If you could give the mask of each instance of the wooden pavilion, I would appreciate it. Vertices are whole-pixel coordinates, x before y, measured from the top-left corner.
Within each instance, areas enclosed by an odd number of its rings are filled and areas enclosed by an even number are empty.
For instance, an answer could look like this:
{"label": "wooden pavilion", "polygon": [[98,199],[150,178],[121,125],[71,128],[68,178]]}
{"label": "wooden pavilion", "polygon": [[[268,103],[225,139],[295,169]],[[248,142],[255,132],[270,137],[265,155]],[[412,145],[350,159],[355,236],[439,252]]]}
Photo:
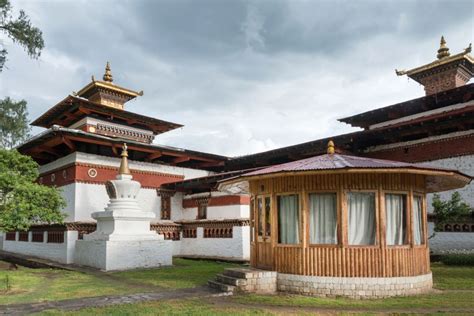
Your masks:
{"label": "wooden pavilion", "polygon": [[412,277],[430,274],[429,253],[427,242],[427,225],[426,194],[463,187],[471,181],[471,177],[454,170],[442,169],[421,164],[414,164],[337,154],[330,140],[327,154],[273,166],[244,174],[231,180],[225,180],[221,185],[221,189],[231,190],[235,186],[242,190],[242,183],[249,184],[246,188],[251,195],[252,206],[251,219],[251,267],[270,270],[285,274],[324,277],[343,278],[379,278]]}

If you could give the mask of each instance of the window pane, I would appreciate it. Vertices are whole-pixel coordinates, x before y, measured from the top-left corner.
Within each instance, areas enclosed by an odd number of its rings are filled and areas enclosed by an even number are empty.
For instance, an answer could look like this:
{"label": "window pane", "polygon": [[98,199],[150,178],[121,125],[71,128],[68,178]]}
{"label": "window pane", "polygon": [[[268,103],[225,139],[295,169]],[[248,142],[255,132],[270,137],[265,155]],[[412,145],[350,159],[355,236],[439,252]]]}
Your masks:
{"label": "window pane", "polygon": [[398,194],[386,194],[385,197],[386,226],[386,239],[387,245],[402,245],[407,243],[406,236],[406,223],[407,219],[406,212],[406,195]]}
{"label": "window pane", "polygon": [[254,242],[255,240],[255,236],[254,232],[255,226],[255,199],[252,197],[250,201],[250,219],[251,225],[250,234],[250,238],[251,242]]}
{"label": "window pane", "polygon": [[258,198],[257,211],[258,231],[257,229],[258,235],[259,236],[263,236],[263,212],[262,208],[263,208],[262,202],[262,198]]}
{"label": "window pane", "polygon": [[329,193],[325,194],[310,194],[309,197],[310,243],[315,244],[337,244],[337,195],[334,193]]}
{"label": "window pane", "polygon": [[271,218],[270,211],[271,213],[270,201],[271,201],[270,197],[266,197],[265,200],[265,236],[269,237],[270,235],[271,237]]}
{"label": "window pane", "polygon": [[413,234],[414,242],[415,245],[420,245],[424,243],[423,223],[422,208],[422,197],[418,196],[414,196],[413,207],[413,222],[414,230]]}
{"label": "window pane", "polygon": [[298,195],[290,195],[286,196],[278,196],[278,228],[279,234],[278,239],[279,243],[286,244],[299,244],[299,210]]}
{"label": "window pane", "polygon": [[348,195],[348,237],[350,245],[371,245],[375,244],[376,221],[375,218],[375,194],[373,193],[350,192]]}

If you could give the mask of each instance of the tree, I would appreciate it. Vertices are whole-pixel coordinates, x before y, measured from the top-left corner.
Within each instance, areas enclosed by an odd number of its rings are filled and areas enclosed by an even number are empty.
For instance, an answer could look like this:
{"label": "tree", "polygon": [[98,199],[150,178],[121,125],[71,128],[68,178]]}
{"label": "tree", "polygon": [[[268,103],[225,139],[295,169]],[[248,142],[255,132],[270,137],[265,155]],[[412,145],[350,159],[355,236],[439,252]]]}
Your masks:
{"label": "tree", "polygon": [[65,217],[61,210],[66,204],[57,188],[42,185],[35,182],[39,175],[38,169],[38,165],[31,157],[22,155],[15,150],[10,150],[0,149],[0,231],[10,231],[27,230],[32,224],[55,223],[62,223]]}
{"label": "tree", "polygon": [[[35,59],[39,58],[41,51],[44,47],[44,42],[41,30],[31,24],[30,19],[23,10],[20,10],[18,17],[14,18],[12,14],[12,9],[9,0],[0,0],[0,31],[8,36],[13,42],[22,46],[29,56]],[[0,48],[0,72],[1,72],[6,61],[7,51],[0,42],[1,47]]]}
{"label": "tree", "polygon": [[10,149],[26,140],[29,136],[30,128],[28,124],[28,117],[27,104],[25,100],[15,102],[8,97],[3,100],[0,100],[0,148],[5,148]]}
{"label": "tree", "polygon": [[471,213],[471,209],[469,205],[463,201],[459,192],[455,191],[451,196],[450,200],[443,201],[438,194],[434,195],[432,203],[433,208],[433,212],[435,216],[435,222],[434,233],[428,238],[433,238],[437,232],[442,231],[445,224],[458,221],[463,218],[467,216]]}

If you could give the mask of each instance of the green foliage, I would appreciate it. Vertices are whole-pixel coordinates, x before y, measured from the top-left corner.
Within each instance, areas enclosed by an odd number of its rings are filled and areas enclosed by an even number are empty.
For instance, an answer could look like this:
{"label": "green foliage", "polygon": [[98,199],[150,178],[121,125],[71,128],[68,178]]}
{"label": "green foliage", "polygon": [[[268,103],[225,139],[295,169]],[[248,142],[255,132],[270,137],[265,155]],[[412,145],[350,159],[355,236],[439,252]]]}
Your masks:
{"label": "green foliage", "polygon": [[440,262],[444,263],[445,265],[458,266],[470,266],[474,267],[474,254],[449,254],[445,255],[441,255],[440,258]]}
{"label": "green foliage", "polygon": [[[0,31],[7,35],[13,42],[22,46],[30,57],[36,59],[40,56],[41,51],[44,47],[44,41],[42,37],[42,31],[32,25],[29,18],[23,10],[20,10],[18,17],[14,18],[12,14],[12,9],[9,0],[0,0]],[[3,67],[6,60],[7,50],[3,47],[0,51],[0,73],[3,69]]]}
{"label": "green foliage", "polygon": [[462,200],[460,193],[456,191],[452,195],[450,200],[445,201],[441,200],[440,196],[437,194],[434,195],[432,203],[433,208],[436,219],[435,226],[435,232],[442,230],[443,226],[447,223],[457,221],[469,215],[471,211],[470,206]]}
{"label": "green foliage", "polygon": [[29,137],[30,128],[28,122],[28,118],[27,104],[25,100],[15,102],[8,97],[3,100],[0,100],[0,148],[12,148],[25,140]]}
{"label": "green foliage", "polygon": [[34,182],[38,176],[38,164],[30,157],[21,155],[15,150],[10,150],[0,149],[0,230],[5,231],[27,230],[32,224],[39,223],[61,223],[65,217],[60,210],[66,205],[58,189],[41,185]]}

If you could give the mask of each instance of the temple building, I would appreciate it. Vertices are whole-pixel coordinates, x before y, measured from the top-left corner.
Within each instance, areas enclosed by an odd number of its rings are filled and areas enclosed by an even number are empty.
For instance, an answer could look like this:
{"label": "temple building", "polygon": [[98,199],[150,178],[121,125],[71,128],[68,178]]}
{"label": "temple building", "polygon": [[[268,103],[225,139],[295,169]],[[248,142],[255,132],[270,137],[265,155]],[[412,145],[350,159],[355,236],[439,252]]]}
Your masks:
{"label": "temple building", "polygon": [[[117,176],[123,143],[127,143],[130,173],[142,186],[137,202],[144,211],[155,213],[149,228],[172,242],[172,252],[174,256],[223,258],[237,260],[251,260],[250,234],[251,197],[241,189],[218,190],[221,182],[271,166],[298,161],[325,154],[329,140],[335,142],[337,154],[396,161],[404,163],[427,163],[436,168],[457,170],[468,177],[474,175],[474,83],[468,83],[474,74],[474,59],[471,55],[471,45],[458,54],[451,55],[443,37],[434,61],[409,70],[395,71],[399,75],[405,75],[425,87],[425,96],[340,119],[340,122],[359,128],[358,131],[235,158],[166,146],[158,145],[161,134],[183,126],[179,124],[134,113],[128,109],[128,101],[143,96],[141,92],[122,87],[114,83],[111,69],[108,63],[102,80],[93,79],[85,87],[65,98],[34,121],[32,125],[46,129],[17,148],[20,152],[30,156],[40,164],[40,183],[60,187],[67,202],[65,223],[61,225],[36,225],[27,232],[7,232],[4,237],[3,249],[69,263],[74,263],[76,242],[96,230],[96,223],[90,214],[103,210],[109,200],[105,183]],[[462,222],[446,224],[445,231],[428,241],[432,252],[474,248],[474,220],[466,219]],[[470,205],[474,207],[474,184],[456,189]],[[427,194],[426,206],[429,220],[431,209],[431,194]],[[444,198],[449,198],[452,190],[440,194]]]}

